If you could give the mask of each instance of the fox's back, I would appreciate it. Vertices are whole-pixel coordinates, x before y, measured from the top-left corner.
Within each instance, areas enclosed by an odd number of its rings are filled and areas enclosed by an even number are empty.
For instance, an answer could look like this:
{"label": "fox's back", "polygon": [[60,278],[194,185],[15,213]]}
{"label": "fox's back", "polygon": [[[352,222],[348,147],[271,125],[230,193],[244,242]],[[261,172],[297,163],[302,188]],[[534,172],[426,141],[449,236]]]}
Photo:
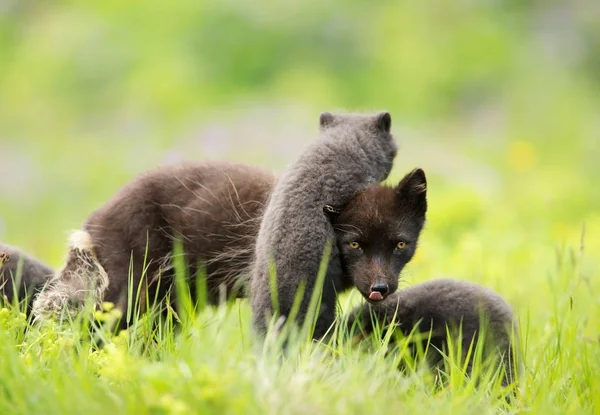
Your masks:
{"label": "fox's back", "polygon": [[234,278],[245,271],[252,258],[254,242],[263,209],[269,197],[275,178],[273,174],[260,168],[238,163],[215,161],[206,161],[161,167],[142,174],[125,186],[89,217],[84,226],[86,231],[90,233],[98,259],[111,278],[106,299],[113,302],[123,295],[130,266],[130,258],[134,257],[134,264],[144,258],[154,262],[143,266],[151,272],[164,267],[173,250],[173,241],[177,239],[182,242],[187,262],[193,275],[196,265],[205,263],[208,279],[209,291],[218,292],[218,288],[223,282],[229,290],[234,283]]}

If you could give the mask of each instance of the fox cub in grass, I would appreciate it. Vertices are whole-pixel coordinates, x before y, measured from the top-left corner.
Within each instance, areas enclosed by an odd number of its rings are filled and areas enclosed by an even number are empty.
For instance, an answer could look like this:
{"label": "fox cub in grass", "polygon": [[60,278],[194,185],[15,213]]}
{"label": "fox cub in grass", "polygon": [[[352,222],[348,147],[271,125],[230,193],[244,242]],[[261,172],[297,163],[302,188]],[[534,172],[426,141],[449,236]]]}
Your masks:
{"label": "fox cub in grass", "polygon": [[39,293],[54,274],[54,270],[50,267],[19,249],[18,248],[0,243],[0,302],[5,301],[8,303],[13,303],[15,299],[19,302],[26,299],[25,309],[28,313],[33,297]]}
{"label": "fox cub in grass", "polygon": [[[492,364],[494,369],[503,368],[504,374],[501,380],[504,386],[514,383],[521,368],[517,324],[511,308],[502,297],[492,290],[470,282],[447,279],[438,279],[415,285],[397,292],[383,301],[376,304],[370,303],[358,306],[349,312],[347,323],[348,331],[356,334],[355,340],[374,333],[377,325],[383,334],[387,325],[391,324],[405,336],[417,336],[411,343],[413,353],[417,353],[419,349],[426,351],[425,358],[430,367],[443,367],[444,363],[443,355],[450,352],[449,341],[454,341],[454,351],[461,349],[461,365],[468,358],[467,373],[471,372],[477,341],[482,349],[482,359],[484,363]],[[473,347],[469,356],[472,342]]]}

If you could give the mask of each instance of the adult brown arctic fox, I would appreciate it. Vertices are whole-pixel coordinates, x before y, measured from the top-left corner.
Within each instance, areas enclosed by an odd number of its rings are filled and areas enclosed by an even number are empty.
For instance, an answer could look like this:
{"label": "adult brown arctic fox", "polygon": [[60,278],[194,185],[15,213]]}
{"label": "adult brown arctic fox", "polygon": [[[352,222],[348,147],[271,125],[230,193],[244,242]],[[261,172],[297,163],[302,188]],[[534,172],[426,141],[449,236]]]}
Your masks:
{"label": "adult brown arctic fox", "polygon": [[[97,308],[104,301],[113,302],[122,312],[127,311],[129,293],[135,306],[135,299],[144,312],[144,306],[163,302],[170,290],[174,281],[173,257],[174,240],[181,241],[190,279],[192,296],[197,292],[194,288],[198,266],[205,267],[207,279],[207,298],[210,303],[218,303],[222,286],[227,295],[241,295],[239,284],[253,256],[253,247],[262,211],[275,181],[273,174],[256,167],[226,162],[201,162],[162,167],[138,176],[87,218],[82,229],[72,234],[65,264],[34,302],[33,311],[37,318],[58,317],[65,311],[73,315],[83,310],[86,297],[91,294]],[[120,326],[125,326],[131,322],[124,317]]]}

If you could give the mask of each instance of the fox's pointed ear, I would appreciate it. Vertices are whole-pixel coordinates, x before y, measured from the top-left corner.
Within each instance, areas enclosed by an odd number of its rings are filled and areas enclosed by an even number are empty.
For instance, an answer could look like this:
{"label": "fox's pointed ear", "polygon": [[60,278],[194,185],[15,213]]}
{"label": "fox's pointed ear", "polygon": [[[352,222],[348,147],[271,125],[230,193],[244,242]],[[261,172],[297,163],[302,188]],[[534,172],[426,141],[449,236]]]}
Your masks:
{"label": "fox's pointed ear", "polygon": [[389,133],[391,129],[391,117],[390,113],[386,111],[387,112],[382,112],[378,114],[377,115],[377,123],[378,129],[379,129],[384,132]]}
{"label": "fox's pointed ear", "polygon": [[322,112],[320,115],[320,127],[321,129],[325,129],[333,125],[334,121],[334,115],[329,112]]}
{"label": "fox's pointed ear", "polygon": [[427,210],[427,199],[426,201],[427,183],[425,173],[422,169],[418,168],[412,171],[405,176],[396,187],[396,192],[399,198],[400,203],[410,205],[416,213],[424,215]]}

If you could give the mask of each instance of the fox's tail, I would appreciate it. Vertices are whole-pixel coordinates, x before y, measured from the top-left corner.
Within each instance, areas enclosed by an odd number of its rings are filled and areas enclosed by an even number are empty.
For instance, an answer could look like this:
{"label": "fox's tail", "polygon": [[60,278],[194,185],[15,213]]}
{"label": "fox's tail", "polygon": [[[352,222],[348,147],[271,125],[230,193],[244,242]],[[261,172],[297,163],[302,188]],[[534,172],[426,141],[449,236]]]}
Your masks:
{"label": "fox's tail", "polygon": [[76,230],[69,237],[69,249],[65,264],[50,281],[34,301],[32,310],[36,319],[47,319],[53,317],[63,318],[66,311],[72,318],[84,309],[86,299],[91,296],[95,308],[100,308],[103,301],[104,294],[109,284],[108,274],[98,260],[95,252],[91,235],[85,230]]}

